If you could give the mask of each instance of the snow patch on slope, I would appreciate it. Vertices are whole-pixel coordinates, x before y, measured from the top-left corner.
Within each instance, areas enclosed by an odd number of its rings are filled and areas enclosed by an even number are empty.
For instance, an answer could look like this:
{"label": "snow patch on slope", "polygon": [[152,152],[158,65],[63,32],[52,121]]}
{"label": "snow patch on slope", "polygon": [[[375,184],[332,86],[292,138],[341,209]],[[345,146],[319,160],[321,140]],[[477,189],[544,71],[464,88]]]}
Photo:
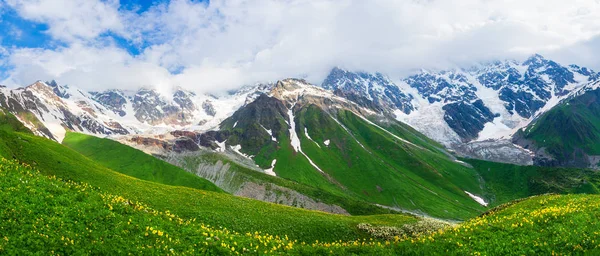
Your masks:
{"label": "snow patch on slope", "polygon": [[308,139],[312,141],[320,148],[321,148],[319,144],[310,137],[308,133],[307,127],[304,127],[304,131],[305,135]]}
{"label": "snow patch on slope", "polygon": [[266,174],[273,176],[277,176],[275,172],[274,171],[275,166],[277,161],[277,159],[274,159],[272,162],[271,167],[268,169],[266,169],[264,170]]}
{"label": "snow patch on slope", "polygon": [[230,146],[230,147],[233,151],[246,158],[252,160],[251,157],[251,156],[245,154],[240,151],[242,149],[241,145],[233,145],[235,146]]}
{"label": "snow patch on slope", "polygon": [[487,206],[488,204],[485,200],[480,197],[477,196],[467,191],[463,191],[467,194],[478,203],[482,205],[483,206]]}
{"label": "snow patch on slope", "polygon": [[296,153],[301,151],[300,141],[295,129],[296,125],[294,118],[293,110],[294,104],[288,111],[287,113],[289,117],[289,130],[291,142],[291,144]]}
{"label": "snow patch on slope", "polygon": [[290,127],[289,132],[290,134],[291,144],[295,151],[300,153],[305,156],[311,165],[319,171],[323,173],[325,173],[302,151],[301,147],[301,144],[298,136],[295,130],[296,126],[296,124],[294,120],[293,109],[295,105],[294,103],[290,109],[288,109],[289,123],[288,123]]}

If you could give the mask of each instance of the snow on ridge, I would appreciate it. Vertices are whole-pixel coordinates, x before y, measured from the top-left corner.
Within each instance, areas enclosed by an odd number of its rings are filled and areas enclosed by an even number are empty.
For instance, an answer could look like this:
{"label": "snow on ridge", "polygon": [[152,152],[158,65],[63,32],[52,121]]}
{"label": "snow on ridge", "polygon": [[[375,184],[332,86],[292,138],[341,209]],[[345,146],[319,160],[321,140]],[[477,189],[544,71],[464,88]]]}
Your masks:
{"label": "snow on ridge", "polygon": [[294,120],[293,109],[296,104],[295,102],[289,110],[288,108],[289,123],[288,123],[290,127],[289,131],[290,135],[291,144],[295,151],[300,153],[305,156],[311,165],[315,168],[322,173],[325,173],[302,151],[301,146],[301,144],[298,136],[295,130],[296,124]]}
{"label": "snow on ridge", "polygon": [[218,152],[225,152],[226,148],[225,142],[228,140],[225,140],[222,142],[215,141],[215,143],[220,147],[215,150]]}
{"label": "snow on ridge", "polygon": [[269,129],[265,128],[262,124],[259,124],[269,135],[270,136],[272,141],[277,142],[277,140],[273,135],[273,133],[271,129]]}
{"label": "snow on ridge", "polygon": [[467,191],[463,191],[478,203],[482,205],[483,206],[487,206],[488,204],[485,200],[480,197],[477,196]]}
{"label": "snow on ridge", "polygon": [[298,136],[295,129],[296,125],[294,118],[293,109],[295,105],[295,103],[294,103],[287,113],[289,117],[289,130],[291,142],[291,144],[295,152],[301,152],[301,144]]}
{"label": "snow on ridge", "polygon": [[277,159],[274,159],[271,164],[271,167],[267,169],[264,170],[265,173],[272,176],[277,176],[275,172],[274,171],[275,166],[277,161]]}
{"label": "snow on ridge", "polygon": [[351,133],[347,127],[346,127],[340,122],[337,119],[330,115],[331,118],[347,132],[363,149],[366,149],[364,145],[356,139],[352,133]]}
{"label": "snow on ridge", "polygon": [[252,160],[251,157],[251,156],[245,154],[240,151],[242,149],[241,145],[237,145],[233,146],[230,146],[230,147],[233,151],[246,158]]}
{"label": "snow on ridge", "polygon": [[310,140],[314,142],[319,148],[321,148],[319,144],[310,137],[308,133],[307,127],[304,127],[305,136]]}
{"label": "snow on ridge", "polygon": [[301,154],[305,156],[311,165],[319,171],[319,172],[324,173],[324,171],[319,168],[306,154],[302,151],[300,151]]}
{"label": "snow on ridge", "polygon": [[370,124],[380,129],[397,139],[407,144],[411,145],[420,149],[424,149],[424,148],[413,143],[396,135],[371,121],[359,114],[353,112],[354,114],[358,116],[365,121]]}

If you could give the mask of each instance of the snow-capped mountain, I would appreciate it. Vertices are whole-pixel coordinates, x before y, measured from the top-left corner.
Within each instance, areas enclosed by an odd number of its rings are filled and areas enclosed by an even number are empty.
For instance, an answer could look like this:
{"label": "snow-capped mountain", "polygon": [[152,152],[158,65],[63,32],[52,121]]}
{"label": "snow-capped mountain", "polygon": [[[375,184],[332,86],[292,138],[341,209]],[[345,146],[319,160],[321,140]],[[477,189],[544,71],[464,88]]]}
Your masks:
{"label": "snow-capped mountain", "polygon": [[[574,65],[564,66],[536,54],[521,63],[513,60],[491,62],[465,69],[455,69],[440,71],[422,70],[418,73],[402,79],[394,79],[379,73],[355,72],[334,68],[318,89],[305,81],[293,79],[285,79],[276,83],[247,86],[220,96],[194,93],[177,87],[171,95],[162,95],[151,88],[142,88],[135,91],[111,90],[96,92],[85,92],[73,86],[60,85],[55,82],[37,82],[24,88],[10,89],[0,86],[0,106],[10,111],[37,134],[61,141],[67,130],[103,135],[146,134],[164,134],[176,130],[199,131],[218,130],[222,128],[222,122],[233,115],[240,107],[248,105],[264,94],[279,98],[289,105],[301,100],[323,108],[344,108],[368,117],[377,114],[383,117],[391,117],[408,124],[420,132],[463,155],[500,161],[505,155],[509,159],[520,159],[518,163],[531,164],[531,152],[510,143],[511,135],[562,100],[591,82],[599,80],[600,75],[592,70]],[[498,149],[503,152],[489,150],[482,154],[482,147]],[[490,147],[494,142],[498,145]]]}
{"label": "snow-capped mountain", "polygon": [[[389,78],[380,74],[371,74],[333,69],[321,87],[336,90],[336,95],[341,95],[364,106],[374,105],[376,110],[384,114],[395,113],[397,119],[407,123],[428,136],[450,147],[473,141],[482,141],[490,139],[509,138],[517,129],[525,126],[537,115],[549,109],[570,93],[590,82],[598,79],[598,74],[591,70],[574,65],[564,66],[535,54],[523,62],[511,60],[489,62],[465,69],[455,69],[439,71],[422,70],[418,73],[394,82]],[[381,102],[395,102],[392,104],[381,104]]]}
{"label": "snow-capped mountain", "polygon": [[411,102],[413,98],[410,94],[406,94],[387,77],[379,73],[372,74],[361,72],[349,72],[336,67],[330,73],[324,81],[321,86],[326,89],[331,90],[337,95],[353,101],[362,106],[374,109],[387,114],[388,110],[397,109],[408,115],[415,109]]}
{"label": "snow-capped mountain", "polygon": [[117,90],[109,90],[101,92],[86,92],[73,86],[59,85],[55,82],[43,82],[39,81],[29,86],[16,89],[0,88],[0,106],[8,110],[16,116],[29,128],[39,135],[62,141],[67,130],[102,135],[116,135],[148,133],[152,134],[163,133],[177,129],[206,130],[217,128],[219,123],[248,101],[250,101],[263,91],[267,90],[270,85],[259,85],[245,87],[238,91],[219,97],[211,95],[199,95],[178,88],[169,99],[152,89],[142,88],[134,92]]}

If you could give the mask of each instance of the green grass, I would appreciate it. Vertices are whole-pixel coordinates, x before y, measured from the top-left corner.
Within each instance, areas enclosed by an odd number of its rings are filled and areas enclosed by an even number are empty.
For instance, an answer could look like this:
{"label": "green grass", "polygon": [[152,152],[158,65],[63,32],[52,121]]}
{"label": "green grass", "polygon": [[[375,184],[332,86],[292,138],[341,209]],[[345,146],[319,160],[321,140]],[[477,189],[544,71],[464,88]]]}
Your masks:
{"label": "green grass", "polygon": [[[307,244],[296,241],[287,235],[273,236],[259,230],[239,233],[226,228],[211,226],[198,219],[182,217],[169,210],[157,210],[147,205],[103,190],[85,183],[66,181],[55,176],[48,177],[28,167],[22,166],[17,162],[0,158],[0,183],[7,188],[0,195],[3,206],[0,210],[0,254],[22,255],[29,254],[198,254],[218,255],[239,254],[344,255],[358,254],[371,255],[539,255],[562,254],[600,254],[600,222],[594,220],[600,219],[600,195],[545,195],[509,203],[496,208],[483,215],[451,228],[416,237],[397,237],[391,241],[364,239],[347,241],[343,239],[330,242],[315,241]],[[384,225],[391,223],[412,223],[414,219],[405,217],[401,221],[397,215],[359,217],[361,221]],[[286,223],[301,224],[295,221]]]}
{"label": "green grass", "polygon": [[479,173],[485,182],[485,198],[491,199],[490,204],[492,206],[508,202],[509,201],[521,198],[548,193],[557,193],[561,194],[572,193],[577,193],[600,194],[598,187],[600,183],[600,173],[589,169],[567,168],[558,168],[535,166],[523,166],[469,159],[462,159],[474,167]]}
{"label": "green grass", "polygon": [[429,236],[408,240],[399,244],[395,251],[410,255],[559,255],[584,254],[595,255],[600,254],[600,222],[596,221],[600,218],[600,195],[545,195],[510,204],[499,208],[483,216],[468,221],[452,229]]}
{"label": "green grass", "polygon": [[547,153],[554,157],[560,165],[575,166],[587,166],[587,162],[586,155],[600,155],[600,112],[600,103],[597,99],[600,95],[600,89],[595,89],[561,103],[542,115],[538,120],[531,124],[519,135],[534,142],[537,147],[544,147]]}
{"label": "green grass", "polygon": [[[368,237],[367,234],[357,229],[356,225],[370,219],[372,217],[350,216],[342,216],[284,206],[237,197],[222,193],[198,190],[185,187],[165,185],[138,179],[115,172],[62,145],[47,139],[27,134],[0,131],[1,142],[11,150],[5,157],[17,159],[22,162],[30,164],[46,175],[54,175],[63,179],[87,183],[93,186],[127,198],[131,200],[142,202],[159,211],[170,211],[184,218],[195,218],[199,221],[208,225],[225,227],[242,233],[260,231],[276,235],[287,235],[291,238],[306,241],[318,240],[322,241]],[[385,218],[380,224],[396,226],[415,219],[405,215],[395,214]]]}
{"label": "green grass", "polygon": [[[325,177],[312,166],[304,167],[306,169],[290,171],[291,155],[302,158],[301,154],[293,154],[287,138],[277,138],[282,145],[277,158],[278,164],[275,169],[278,175],[300,182],[307,182],[302,178],[308,175],[336,185],[335,189],[367,201],[385,205],[395,206],[437,217],[452,219],[465,219],[481,213],[485,210],[462,191],[467,190],[473,193],[481,193],[476,172],[453,161],[437,150],[411,146],[396,139],[386,132],[370,124],[348,111],[340,111],[336,118],[340,123],[314,105],[301,110],[296,114],[297,132],[301,140],[303,150],[329,177]],[[416,139],[418,143],[424,143],[428,140],[414,136],[408,139]],[[304,126],[308,130],[311,140],[304,134]],[[330,140],[329,147],[324,144],[324,140]]]}
{"label": "green grass", "polygon": [[[257,254],[289,252],[294,254],[294,247],[304,246],[288,236],[273,236],[260,231],[240,233],[225,228],[210,226],[195,219],[182,218],[169,211],[157,211],[142,203],[133,201],[114,194],[107,193],[86,183],[65,181],[55,176],[48,177],[28,167],[22,166],[16,161],[9,161],[0,157],[0,183],[8,188],[0,194],[0,202],[4,203],[0,211],[0,217],[3,221],[0,225],[0,254],[22,255],[27,254],[97,254],[110,255],[133,254],[204,254],[219,255],[241,253]],[[408,223],[415,221],[411,217],[387,216],[369,216],[360,219],[376,224],[393,222]],[[315,251],[310,246],[302,250]]]}
{"label": "green grass", "polygon": [[190,154],[181,156],[177,156],[177,160],[182,168],[192,171],[197,169],[199,165],[207,164],[214,165],[218,162],[229,165],[228,173],[223,175],[231,175],[229,185],[237,189],[246,182],[253,182],[259,184],[263,184],[267,186],[271,185],[275,185],[291,189],[309,197],[317,201],[325,203],[339,206],[346,210],[350,215],[367,215],[396,213],[385,208],[379,207],[365,201],[358,200],[344,195],[338,195],[307,185],[278,177],[269,175],[243,167],[226,157],[220,154],[211,152],[205,152],[198,154]]}
{"label": "green grass", "polygon": [[[228,145],[241,145],[243,153],[253,156],[253,160],[263,169],[269,168],[273,160],[277,160],[274,171],[279,177],[321,190],[332,195],[394,207],[413,212],[440,218],[463,220],[478,215],[486,209],[469,197],[465,191],[477,194],[483,193],[477,172],[456,162],[444,151],[442,146],[404,124],[393,120],[386,121],[379,127],[347,110],[325,111],[315,104],[294,107],[295,131],[301,142],[302,151],[319,167],[315,168],[301,152],[296,152],[291,144],[287,112],[288,108],[276,99],[265,96],[239,110],[222,123],[220,135],[227,140]],[[267,129],[268,127],[276,138],[276,142],[272,141]],[[324,145],[328,139],[330,144]]]}
{"label": "green grass", "polygon": [[140,179],[168,185],[183,186],[198,189],[211,191],[222,192],[222,190],[209,181],[188,172],[178,167],[156,158],[141,151],[112,140],[73,132],[67,132],[62,144],[74,150],[101,165],[112,170]]}

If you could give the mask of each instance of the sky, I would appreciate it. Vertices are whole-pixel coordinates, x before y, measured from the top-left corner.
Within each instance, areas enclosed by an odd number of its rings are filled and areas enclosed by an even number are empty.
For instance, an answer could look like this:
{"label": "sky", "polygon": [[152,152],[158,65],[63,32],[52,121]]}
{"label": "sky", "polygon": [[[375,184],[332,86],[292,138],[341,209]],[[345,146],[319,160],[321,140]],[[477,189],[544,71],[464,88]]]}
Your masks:
{"label": "sky", "polygon": [[39,80],[51,80],[88,90],[154,88],[168,94],[175,86],[199,92],[217,93],[260,82],[268,82],[289,77],[303,78],[318,85],[334,66],[356,71],[381,72],[396,80],[420,69],[443,69],[468,66],[497,59],[523,59],[532,54],[538,53],[564,64],[576,64],[600,70],[600,58],[595,56],[600,50],[600,0],[394,0],[222,0],[218,1],[164,0],[145,1],[91,0],[0,0],[0,83],[11,87],[24,86]]}

